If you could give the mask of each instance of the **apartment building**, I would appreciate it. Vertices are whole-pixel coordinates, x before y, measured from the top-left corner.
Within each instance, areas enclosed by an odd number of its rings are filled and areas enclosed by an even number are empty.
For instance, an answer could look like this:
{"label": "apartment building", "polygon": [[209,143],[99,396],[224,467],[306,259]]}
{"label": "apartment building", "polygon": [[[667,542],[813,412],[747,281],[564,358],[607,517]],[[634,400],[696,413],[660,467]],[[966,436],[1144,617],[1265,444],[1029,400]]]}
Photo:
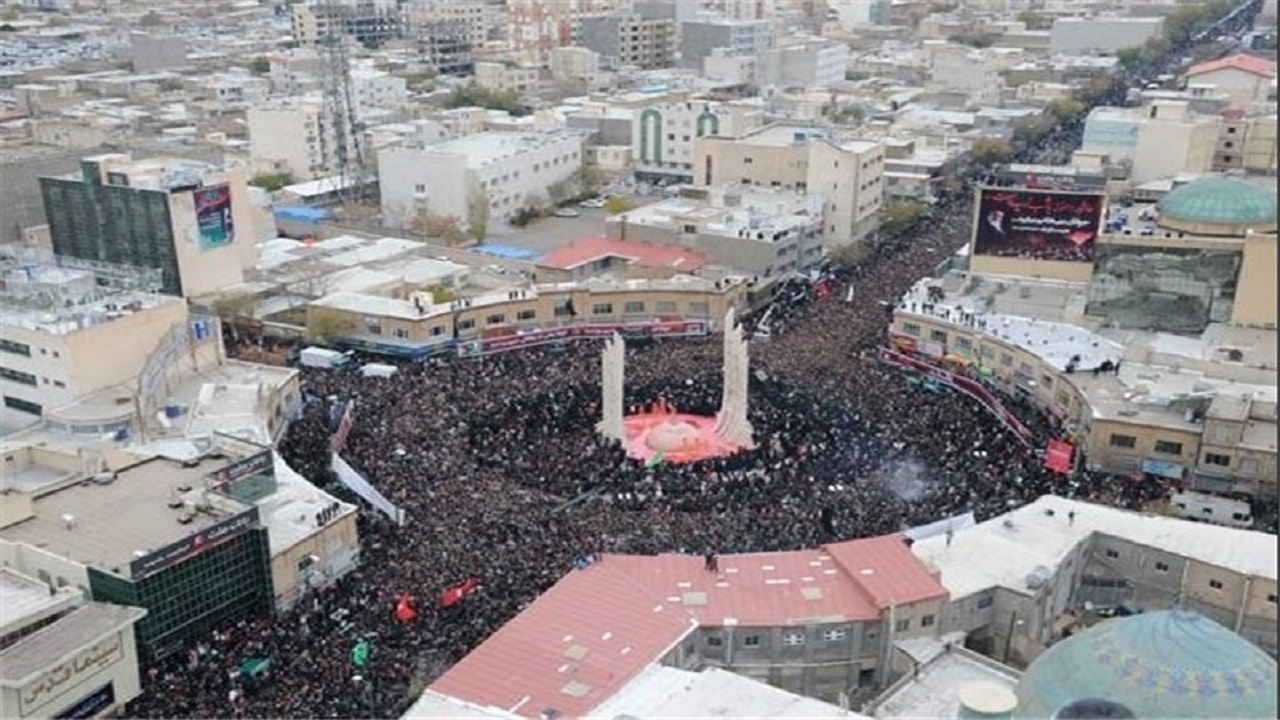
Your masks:
{"label": "apartment building", "polygon": [[522,62],[538,63],[545,61],[548,53],[555,48],[576,45],[583,45],[581,32],[584,19],[602,16],[628,7],[630,3],[619,0],[510,0],[506,5],[506,16],[507,44],[516,59]]}
{"label": "apartment building", "polygon": [[1275,60],[1242,53],[1221,59],[1192,66],[1186,73],[1186,82],[1209,87],[1229,97],[1233,107],[1242,108],[1275,99],[1277,72]]}
{"label": "apartment building", "polygon": [[805,125],[773,124],[735,139],[707,136],[694,140],[694,184],[699,187],[733,183],[795,190],[818,196],[824,199],[824,240],[828,246],[836,246],[860,240],[877,227],[884,194],[884,146],[879,142],[841,139],[829,129]]}
{"label": "apartment building", "polygon": [[402,15],[397,0],[307,0],[290,5],[292,38],[302,47],[314,47],[331,37],[350,38],[359,43],[376,46],[401,36],[403,29]]}
{"label": "apartment building", "polygon": [[315,49],[302,47],[273,53],[267,56],[269,65],[268,76],[273,94],[284,96],[297,96],[320,90],[320,76],[323,65],[318,53]]}
{"label": "apartment building", "polygon": [[474,64],[473,76],[474,82],[481,87],[498,92],[512,92],[518,95],[523,95],[535,92],[540,85],[540,71],[537,67],[523,66],[512,63],[498,62],[478,62]]}
{"label": "apartment building", "polygon": [[412,31],[418,40],[418,47],[425,62],[440,75],[464,76],[472,73],[474,65],[473,49],[478,45],[473,42],[473,30],[466,20],[437,19],[415,24]]}
{"label": "apartment building", "polygon": [[89,601],[85,588],[71,586],[66,577],[55,577],[42,567],[28,567],[12,546],[0,546],[0,583],[5,599],[0,636],[6,638],[0,656],[0,714],[7,718],[90,717],[124,714],[126,705],[141,693],[141,679],[134,632],[135,624],[147,614],[142,608]]}
{"label": "apartment building", "polygon": [[606,219],[606,233],[612,238],[677,245],[690,248],[706,255],[714,262],[733,271],[760,278],[761,282],[793,273],[802,273],[818,265],[824,257],[822,199],[793,191],[758,187],[717,186],[704,188],[683,188],[679,197],[645,206]]}
{"label": "apartment building", "polygon": [[694,19],[683,21],[680,26],[680,67],[699,72],[705,70],[705,61],[712,56],[714,51],[720,50],[723,57],[747,58],[758,58],[760,53],[772,45],[772,23],[766,20],[740,20],[712,14],[703,14]]}
{"label": "apartment building", "polygon": [[693,158],[694,144],[698,138],[709,136],[732,138],[743,136],[764,126],[765,122],[763,109],[751,103],[688,100],[662,102],[635,111],[631,127],[635,177],[642,182],[692,182],[694,173]]}
{"label": "apartment building", "polygon": [[585,134],[574,131],[546,132],[485,132],[424,147],[392,147],[379,150],[378,163],[383,221],[388,227],[405,228],[420,214],[456,218],[465,226],[473,227],[507,220],[523,209],[548,205],[560,197],[572,197],[584,160]]}
{"label": "apartment building", "polygon": [[930,60],[929,78],[931,86],[941,91],[962,92],[975,103],[995,105],[1000,102],[1005,84],[1001,73],[1013,67],[1024,60],[1024,54],[1020,49],[1002,47],[996,48],[974,49],[964,45],[949,42],[934,41],[925,43],[925,51]]}
{"label": "apartment building", "polygon": [[575,81],[582,80],[590,82],[600,74],[600,56],[596,53],[585,48],[574,47],[554,48],[549,54],[548,66],[552,78],[557,81]]}
{"label": "apartment building", "polygon": [[757,69],[757,79],[760,86],[787,90],[796,89],[805,90],[835,86],[845,81],[849,52],[848,44],[823,38],[802,36],[780,40],[776,47],[765,49],[760,53]]}
{"label": "apartment building", "polygon": [[494,18],[493,7],[487,3],[468,0],[412,0],[402,4],[404,16],[408,31],[419,37],[425,37],[446,27],[469,50],[484,44],[488,39],[489,27]]}
{"label": "apartment building", "polygon": [[703,334],[731,308],[741,311],[746,307],[748,286],[745,282],[714,281],[685,275],[662,279],[588,279],[577,282],[543,284],[437,304],[427,292],[410,292],[407,298],[393,298],[345,292],[332,293],[307,305],[307,331],[314,341],[407,358],[419,358],[443,352],[472,353],[511,349],[533,343],[600,337],[597,331],[578,332],[577,328],[607,326],[623,330],[632,325],[656,335]]}
{"label": "apartment building", "polygon": [[676,50],[677,27],[673,6],[657,2],[637,2],[630,11],[592,17],[584,17],[581,21],[578,44],[599,54],[603,66],[614,70],[625,67],[645,70],[667,68],[674,66]]}
{"label": "apartment building", "polygon": [[[324,100],[318,94],[294,98],[282,98],[248,110],[246,118],[248,128],[250,158],[257,172],[287,172],[297,181],[313,180],[337,174],[340,169],[336,161],[337,131],[327,114]],[[357,135],[348,123],[344,123],[348,148],[356,147]]]}
{"label": "apartment building", "polygon": [[1186,101],[1157,101],[1140,108],[1098,107],[1087,117],[1080,151],[1106,154],[1112,163],[1129,165],[1129,179],[1135,185],[1188,173],[1207,173],[1211,171],[1219,136],[1218,117],[1194,115]]}
{"label": "apartment building", "polygon": [[54,254],[78,259],[138,266],[160,270],[162,292],[190,297],[212,293],[243,281],[243,271],[256,261],[255,213],[248,196],[247,173],[242,168],[225,168],[198,161],[164,157],[136,161],[124,154],[106,154],[82,159],[81,172],[59,177],[41,177],[40,183]]}
{"label": "apartment building", "polygon": [[1247,116],[1243,110],[1231,109],[1224,112],[1220,121],[1218,142],[1215,151],[1213,168],[1214,172],[1243,171],[1250,174],[1275,175],[1277,167],[1276,162],[1277,141],[1275,114],[1260,116]]}

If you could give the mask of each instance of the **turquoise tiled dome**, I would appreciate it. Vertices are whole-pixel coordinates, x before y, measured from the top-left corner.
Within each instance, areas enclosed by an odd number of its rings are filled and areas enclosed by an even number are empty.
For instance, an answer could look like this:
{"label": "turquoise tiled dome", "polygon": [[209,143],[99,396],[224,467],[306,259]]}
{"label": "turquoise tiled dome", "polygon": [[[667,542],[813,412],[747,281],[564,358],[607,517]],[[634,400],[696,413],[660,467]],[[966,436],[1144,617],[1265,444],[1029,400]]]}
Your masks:
{"label": "turquoise tiled dome", "polygon": [[1228,177],[1210,177],[1196,180],[1174,190],[1162,198],[1157,205],[1161,219],[1201,224],[1248,226],[1275,224],[1277,216],[1277,198],[1275,192],[1269,192],[1247,181]]}
{"label": "turquoise tiled dome", "polygon": [[1138,718],[1277,718],[1277,664],[1259,648],[1215,622],[1193,612],[1161,611],[1107,621],[1051,647],[1031,664],[1018,685],[1018,719],[1049,718],[1071,703],[1084,700],[1102,700],[1121,705]]}

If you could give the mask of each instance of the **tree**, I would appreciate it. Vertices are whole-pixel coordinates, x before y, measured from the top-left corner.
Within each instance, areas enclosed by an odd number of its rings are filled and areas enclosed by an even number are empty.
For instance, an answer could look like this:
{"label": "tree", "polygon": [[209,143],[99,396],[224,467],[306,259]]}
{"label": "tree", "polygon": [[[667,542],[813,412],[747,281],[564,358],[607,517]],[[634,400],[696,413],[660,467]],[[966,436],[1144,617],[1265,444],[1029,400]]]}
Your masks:
{"label": "tree", "polygon": [[19,18],[21,13],[19,8],[14,5],[8,5],[1,10],[0,11],[0,19],[6,22],[10,22]]}
{"label": "tree", "polygon": [[996,138],[979,138],[972,144],[971,155],[976,166],[987,168],[1007,161],[1013,154],[1013,148],[1007,141]]}
{"label": "tree", "polygon": [[454,292],[438,283],[427,287],[423,290],[432,296],[432,303],[438,305],[445,304],[456,300],[459,296]]}
{"label": "tree", "polygon": [[451,246],[461,244],[466,236],[457,217],[448,217],[433,215],[425,211],[420,211],[411,218],[408,229],[413,233],[424,238],[442,240]]}
{"label": "tree", "polygon": [[634,206],[626,198],[616,196],[608,198],[604,207],[605,212],[610,215],[617,215],[630,211]]}
{"label": "tree", "polygon": [[885,212],[885,218],[880,227],[882,233],[889,236],[896,236],[912,228],[926,212],[927,208],[924,204],[916,202],[906,202],[890,204]]}
{"label": "tree", "polygon": [[483,87],[473,81],[455,89],[445,103],[446,108],[477,107],[493,110],[505,111],[514,116],[527,114],[527,110],[520,102],[518,94],[512,90],[504,91],[496,91]]}
{"label": "tree", "polygon": [[1026,29],[1030,31],[1038,31],[1049,30],[1053,23],[1052,19],[1040,13],[1030,10],[1025,10],[1017,14],[1017,20],[1025,25]]}
{"label": "tree", "polygon": [[264,173],[256,175],[249,181],[250,185],[261,188],[270,192],[275,192],[285,187],[294,183],[294,178],[289,172],[277,172],[275,173]]}
{"label": "tree", "polygon": [[1055,100],[1049,103],[1046,108],[1047,113],[1057,122],[1065,122],[1078,119],[1084,116],[1087,111],[1086,106],[1080,101],[1073,99],[1064,99],[1062,100]]}
{"label": "tree", "polygon": [[322,345],[330,343],[333,339],[342,334],[349,324],[329,312],[321,311],[317,312],[317,308],[312,308],[308,315],[307,322],[308,332],[312,340]]}
{"label": "tree", "polygon": [[270,62],[265,56],[257,56],[250,62],[249,69],[253,74],[260,75],[266,75],[270,70]]}
{"label": "tree", "polygon": [[491,203],[487,193],[472,176],[470,180],[471,187],[468,196],[468,231],[472,238],[478,241],[483,241],[487,236],[487,228],[491,213]]}
{"label": "tree", "polygon": [[840,266],[847,267],[856,265],[869,256],[870,252],[870,248],[867,243],[861,242],[850,243],[833,248],[830,256],[833,262]]}
{"label": "tree", "polygon": [[1124,70],[1132,71],[1138,69],[1146,60],[1143,47],[1133,47],[1122,49],[1116,52],[1116,57],[1119,64]]}

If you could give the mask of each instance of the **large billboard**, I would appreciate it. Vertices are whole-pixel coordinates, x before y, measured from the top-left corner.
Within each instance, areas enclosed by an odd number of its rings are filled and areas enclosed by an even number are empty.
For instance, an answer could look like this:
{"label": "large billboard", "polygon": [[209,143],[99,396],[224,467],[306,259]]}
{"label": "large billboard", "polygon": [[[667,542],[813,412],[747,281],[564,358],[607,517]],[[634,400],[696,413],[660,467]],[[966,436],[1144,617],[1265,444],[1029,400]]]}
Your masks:
{"label": "large billboard", "polygon": [[1103,217],[1105,198],[1104,194],[1063,192],[1025,189],[981,188],[978,196],[972,253],[976,255],[1031,260],[1069,262],[1093,262],[1094,250]]}
{"label": "large billboard", "polygon": [[231,192],[228,184],[222,183],[196,189],[193,193],[200,250],[208,250],[228,246],[234,242],[235,232],[231,206]]}

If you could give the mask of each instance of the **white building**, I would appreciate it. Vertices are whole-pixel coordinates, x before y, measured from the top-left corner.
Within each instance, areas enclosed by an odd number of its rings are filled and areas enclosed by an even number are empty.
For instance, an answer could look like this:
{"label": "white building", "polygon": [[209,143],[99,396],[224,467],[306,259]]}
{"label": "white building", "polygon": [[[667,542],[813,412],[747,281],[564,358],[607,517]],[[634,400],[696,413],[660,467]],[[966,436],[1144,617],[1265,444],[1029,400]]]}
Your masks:
{"label": "white building", "polygon": [[1187,73],[1188,84],[1211,87],[1218,93],[1228,96],[1233,107],[1246,108],[1256,103],[1264,103],[1276,97],[1277,69],[1276,61],[1245,54],[1238,54],[1230,57],[1193,66]]}
{"label": "white building", "polygon": [[557,81],[585,80],[590,81],[600,74],[600,55],[586,48],[574,47],[552,48],[549,55],[549,67],[552,78]]}
{"label": "white building", "polygon": [[247,106],[257,104],[266,100],[270,93],[271,85],[269,80],[241,70],[201,77],[199,81],[208,100],[221,111],[244,110]]}
{"label": "white building", "polygon": [[6,640],[0,651],[0,716],[10,719],[64,717],[105,717],[123,714],[125,705],[140,695],[141,689],[134,624],[148,613],[142,608],[88,601],[84,588],[73,586],[65,576],[48,570],[41,551],[3,542],[0,549],[0,633]]}
{"label": "white building", "polygon": [[485,132],[425,147],[391,147],[379,151],[378,162],[383,221],[390,228],[405,228],[420,214],[458,218],[464,227],[509,219],[520,210],[531,207],[541,207],[553,201],[558,193],[568,191],[579,177],[584,159],[584,134],[572,131],[551,132]]}
{"label": "white building", "polygon": [[925,49],[930,59],[930,81],[932,86],[945,91],[963,91],[977,104],[994,104],[1000,101],[1004,83],[1000,74],[1023,60],[1023,52],[1018,48],[996,48],[974,49],[964,45],[940,41],[925,42]]}
{"label": "white building", "polygon": [[[261,107],[251,107],[247,114],[250,158],[258,171],[286,171],[297,181],[310,180],[336,174],[340,170],[333,161],[336,138],[332,124],[327,121],[323,99],[315,96],[281,99]],[[354,147],[354,137],[347,128],[349,147]]]}
{"label": "white building", "polygon": [[844,82],[849,55],[849,47],[843,43],[816,37],[795,37],[780,42],[778,46],[761,51],[757,71],[757,79],[760,86],[783,89],[798,88],[804,89],[828,87]]}
{"label": "white building", "polygon": [[746,103],[689,100],[685,101],[670,101],[635,110],[632,125],[632,141],[634,168],[637,179],[648,183],[666,179],[691,180],[694,172],[692,154],[694,142],[701,137],[738,137],[764,126],[764,113],[757,105]]}
{"label": "white building", "polygon": [[1122,49],[1139,47],[1161,32],[1163,25],[1163,17],[1127,17],[1103,16],[1099,17],[1065,17],[1055,19],[1050,31],[1050,53],[1056,55],[1078,55],[1094,53],[1113,53]]}
{"label": "white building", "polygon": [[322,63],[316,50],[309,48],[296,48],[291,50],[277,52],[267,56],[269,67],[268,76],[274,94],[289,96],[302,95],[320,88],[319,80]]}
{"label": "white building", "polygon": [[773,278],[810,269],[823,260],[823,202],[821,198],[792,191],[748,186],[718,186],[710,188],[684,188],[679,197],[641,207],[606,219],[606,234],[615,239],[635,240],[687,247],[706,254],[717,264],[763,278]]}
{"label": "white building", "polygon": [[1191,112],[1186,102],[1157,101],[1145,107],[1137,108],[1098,107],[1087,117],[1080,152],[1106,154],[1113,163],[1128,163],[1131,169],[1129,179],[1136,185],[1185,173],[1207,173],[1211,171],[1219,135],[1219,119],[1214,117],[1199,116]]}
{"label": "white building", "polygon": [[355,109],[357,120],[367,118],[377,111],[394,109],[407,101],[407,81],[403,78],[376,69],[371,66],[360,66],[352,69],[350,74],[352,97]]}

